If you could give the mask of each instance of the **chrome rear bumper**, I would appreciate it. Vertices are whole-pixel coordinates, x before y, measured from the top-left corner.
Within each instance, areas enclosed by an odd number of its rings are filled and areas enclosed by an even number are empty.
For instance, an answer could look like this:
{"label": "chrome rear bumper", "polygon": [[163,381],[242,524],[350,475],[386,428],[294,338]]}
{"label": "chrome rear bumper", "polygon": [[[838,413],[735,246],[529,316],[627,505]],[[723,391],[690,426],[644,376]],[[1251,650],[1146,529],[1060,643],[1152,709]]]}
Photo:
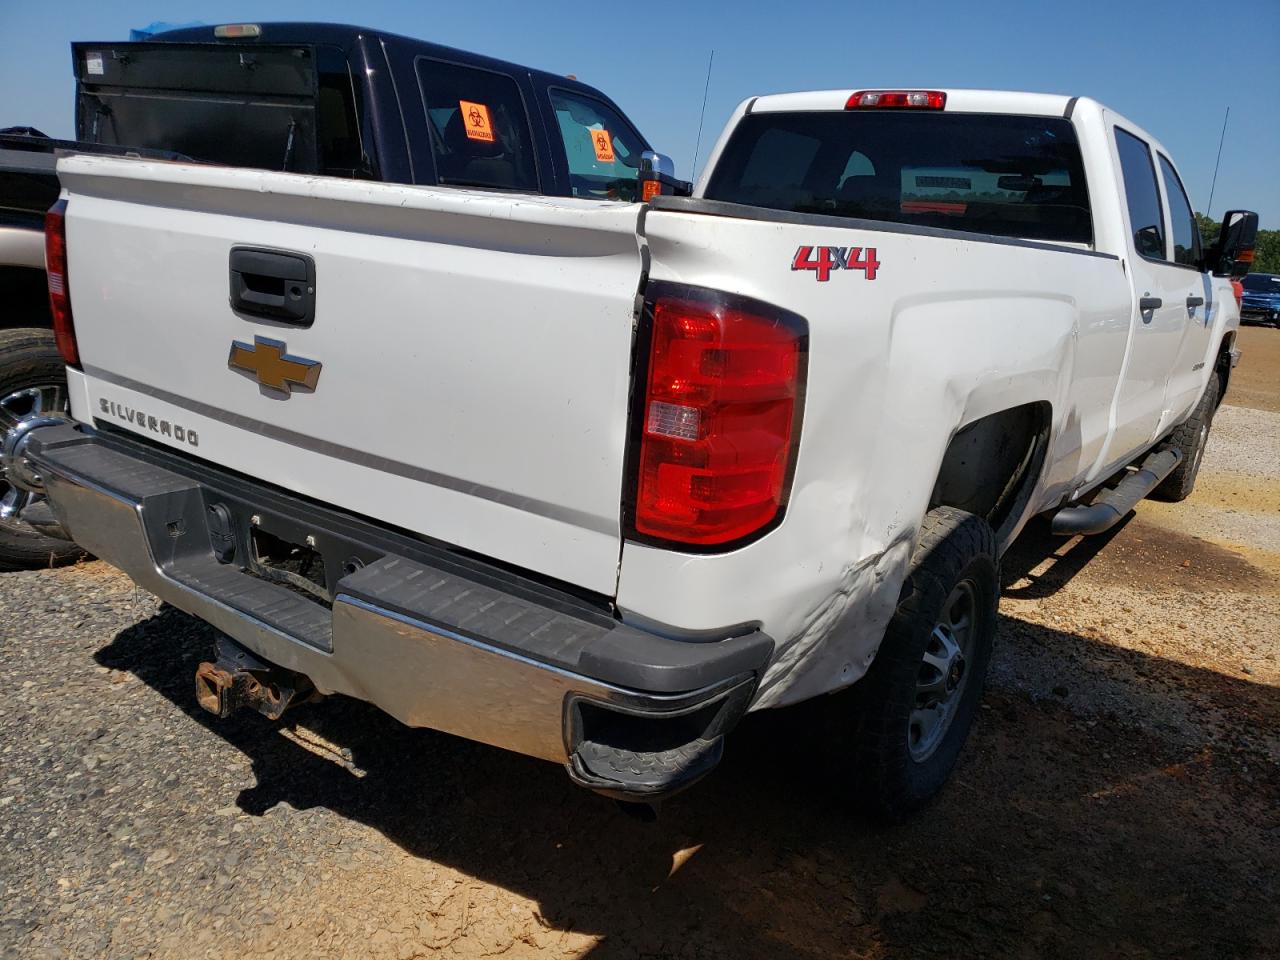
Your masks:
{"label": "chrome rear bumper", "polygon": [[[688,785],[715,766],[727,731],[745,710],[773,643],[751,629],[715,642],[694,642],[664,637],[615,622],[606,611],[511,574],[267,488],[128,438],[104,435],[82,426],[47,427],[33,435],[28,453],[41,471],[53,511],[76,542],[172,605],[208,622],[266,661],[308,676],[320,692],[345,694],[371,702],[411,727],[428,727],[566,765],[575,780],[608,795],[656,799]],[[246,561],[250,523],[316,542],[325,557],[363,557],[333,577],[331,605],[252,574]],[[227,517],[235,543],[229,563],[218,560],[219,536],[225,551]]]}

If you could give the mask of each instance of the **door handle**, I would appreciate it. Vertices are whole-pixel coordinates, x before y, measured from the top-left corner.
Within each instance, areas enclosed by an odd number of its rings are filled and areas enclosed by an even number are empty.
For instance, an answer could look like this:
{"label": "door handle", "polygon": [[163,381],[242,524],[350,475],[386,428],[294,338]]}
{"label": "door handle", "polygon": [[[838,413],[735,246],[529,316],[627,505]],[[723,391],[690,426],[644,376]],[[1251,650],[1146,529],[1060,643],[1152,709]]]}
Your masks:
{"label": "door handle", "polygon": [[314,319],[316,292],[315,267],[313,258],[305,254],[261,248],[234,246],[229,254],[230,305],[233,311],[247,316],[274,320],[300,326],[310,326]]}
{"label": "door handle", "polygon": [[1163,303],[1162,298],[1157,297],[1143,296],[1139,302],[1140,312],[1144,312],[1152,311],[1161,307]]}
{"label": "door handle", "polygon": [[1193,310],[1198,307],[1203,306],[1205,302],[1204,297],[1200,296],[1189,296],[1186,300],[1186,304],[1189,310]]}

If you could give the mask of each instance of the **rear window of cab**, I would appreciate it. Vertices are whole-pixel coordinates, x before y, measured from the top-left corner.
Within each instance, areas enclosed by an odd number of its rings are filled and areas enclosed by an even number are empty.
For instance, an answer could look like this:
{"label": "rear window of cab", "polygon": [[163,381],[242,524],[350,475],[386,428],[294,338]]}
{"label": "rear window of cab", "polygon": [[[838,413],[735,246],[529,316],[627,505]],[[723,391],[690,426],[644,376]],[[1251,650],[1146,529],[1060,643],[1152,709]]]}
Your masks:
{"label": "rear window of cab", "polygon": [[729,140],[705,191],[706,198],[774,209],[941,228],[1035,240],[1088,244],[1093,240],[1089,201],[1079,144],[1069,121],[1061,118],[887,110],[870,111],[759,113],[744,117]]}

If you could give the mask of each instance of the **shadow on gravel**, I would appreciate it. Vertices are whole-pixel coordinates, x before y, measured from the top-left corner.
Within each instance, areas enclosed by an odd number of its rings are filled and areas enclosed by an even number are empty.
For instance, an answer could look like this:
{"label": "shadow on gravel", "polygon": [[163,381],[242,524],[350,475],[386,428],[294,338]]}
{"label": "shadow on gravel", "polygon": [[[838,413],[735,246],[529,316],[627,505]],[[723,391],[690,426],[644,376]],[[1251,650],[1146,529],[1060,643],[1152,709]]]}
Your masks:
{"label": "shadow on gravel", "polygon": [[[1104,719],[1090,726],[1055,704],[990,693],[953,781],[935,806],[906,824],[885,828],[848,813],[806,706],[752,717],[733,735],[724,766],[700,786],[667,804],[658,823],[644,825],[622,815],[611,803],[577,789],[552,765],[432,732],[408,729],[366,704],[339,697],[286,714],[285,727],[313,732],[344,749],[364,776],[301,747],[256,714],[218,721],[196,708],[191,676],[212,642],[212,630],[169,607],[162,614],[122,632],[96,656],[102,665],[131,672],[251,759],[258,784],[236,798],[242,809],[256,815],[282,802],[301,809],[319,806],[371,826],[407,851],[535,900],[548,926],[603,937],[590,956],[799,957],[861,956],[1262,957],[1279,935],[1275,870],[1280,842],[1272,817],[1280,796],[1278,778],[1242,780],[1239,765],[1208,746],[1188,752]],[[1252,713],[1280,724],[1280,691],[1128,653],[1136,676],[1158,672],[1173,684],[1198,687],[1228,711],[1245,702]],[[1019,639],[1053,646],[1098,642],[1019,622]]]}
{"label": "shadow on gravel", "polygon": [[1241,593],[1271,592],[1275,589],[1274,575],[1250,562],[1245,556],[1225,546],[1154,523],[1132,512],[1110,530],[1096,536],[1069,538],[1052,535],[1047,519],[1035,518],[1002,558],[1003,596],[1011,599],[1036,600],[1050,598],[1087,570],[1090,581],[1126,585],[1139,582],[1151,590],[1200,588]]}
{"label": "shadow on gravel", "polygon": [[[1041,599],[1051,596],[1064,587],[1119,535],[1135,516],[1130,513],[1109,530],[1100,535],[1072,538],[1051,534],[1048,520],[1041,517],[1033,518],[1005,554],[1001,561],[1002,595],[1022,599]],[[1028,582],[1023,586],[1014,586],[1024,580]]]}

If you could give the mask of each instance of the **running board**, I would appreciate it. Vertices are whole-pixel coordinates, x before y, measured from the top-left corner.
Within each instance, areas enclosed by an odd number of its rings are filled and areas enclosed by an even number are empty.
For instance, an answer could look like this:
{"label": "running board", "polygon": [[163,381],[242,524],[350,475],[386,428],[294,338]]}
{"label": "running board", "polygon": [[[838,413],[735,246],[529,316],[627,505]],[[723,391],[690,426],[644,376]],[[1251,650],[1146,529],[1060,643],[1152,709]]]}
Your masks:
{"label": "running board", "polygon": [[1089,535],[1103,532],[1115,525],[1171,473],[1182,460],[1182,455],[1178,450],[1166,448],[1150,453],[1137,471],[1125,477],[1116,487],[1105,490],[1097,496],[1091,504],[1064,507],[1054,514],[1051,523],[1052,533],[1064,536]]}

